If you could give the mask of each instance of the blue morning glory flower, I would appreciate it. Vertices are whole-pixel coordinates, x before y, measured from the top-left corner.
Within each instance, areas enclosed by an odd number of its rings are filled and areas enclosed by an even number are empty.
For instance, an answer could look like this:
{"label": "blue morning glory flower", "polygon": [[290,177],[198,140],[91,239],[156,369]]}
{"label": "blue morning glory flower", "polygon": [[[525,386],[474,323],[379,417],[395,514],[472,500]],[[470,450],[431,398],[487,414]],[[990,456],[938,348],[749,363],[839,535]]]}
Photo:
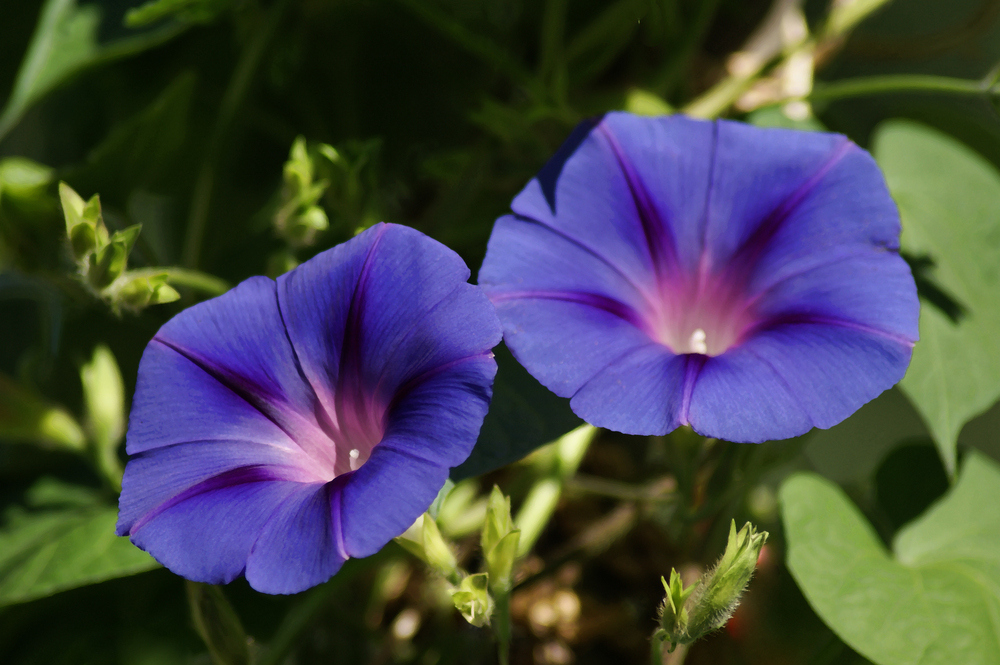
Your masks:
{"label": "blue morning glory flower", "polygon": [[244,573],[251,586],[267,593],[294,593],[329,579],[348,557],[370,556],[409,526],[430,505],[450,470],[469,456],[488,408],[496,366],[491,350],[501,338],[494,309],[479,287],[467,283],[469,269],[453,251],[410,228],[381,224],[307,262],[277,280],[253,277],[224,295],[185,310],[163,326],[148,345],[141,360],[127,437],[128,462],[123,480],[118,531],[177,574],[200,582],[225,583]]}
{"label": "blue morning glory flower", "polygon": [[836,424],[903,377],[917,336],[918,304],[913,276],[898,252],[899,215],[872,157],[841,135],[758,128],[730,121],[706,122],[683,117],[643,118],[614,112],[578,128],[560,151],[512,202],[512,214],[497,220],[478,281],[496,306],[510,351],[542,384],[569,401],[577,415],[595,425],[633,434],[663,434],[687,423],[700,433],[740,443],[790,437]]}

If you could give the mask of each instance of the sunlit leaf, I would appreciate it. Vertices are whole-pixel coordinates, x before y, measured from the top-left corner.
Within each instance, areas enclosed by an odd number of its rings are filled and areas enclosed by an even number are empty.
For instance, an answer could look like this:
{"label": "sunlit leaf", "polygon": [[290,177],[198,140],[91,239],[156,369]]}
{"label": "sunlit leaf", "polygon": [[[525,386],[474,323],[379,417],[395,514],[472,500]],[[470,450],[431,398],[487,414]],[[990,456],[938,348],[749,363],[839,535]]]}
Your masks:
{"label": "sunlit leaf", "polygon": [[1000,272],[1000,173],[982,157],[956,141],[928,128],[910,122],[894,121],[880,127],[873,150],[884,172],[891,192],[899,206],[903,224],[902,246],[905,252],[932,265],[928,276],[937,292],[954,301],[961,317],[925,300],[921,312],[920,335],[909,370],[900,385],[925,420],[950,474],[954,474],[957,437],[965,422],[988,409],[1000,396]]}
{"label": "sunlit leaf", "polygon": [[1000,662],[1000,623],[996,619],[1000,614],[1000,468],[986,457],[974,452],[964,465],[960,479],[949,494],[897,534],[890,554],[855,506],[837,486],[815,474],[796,474],[784,483],[780,496],[791,572],[815,611],[847,644],[878,665],[994,665]]}
{"label": "sunlit leaf", "polygon": [[17,507],[8,510],[0,526],[0,606],[23,602],[43,597],[65,590],[153,569],[159,566],[150,556],[135,547],[126,539],[115,535],[117,508],[85,489],[41,480],[29,494],[29,509]]}

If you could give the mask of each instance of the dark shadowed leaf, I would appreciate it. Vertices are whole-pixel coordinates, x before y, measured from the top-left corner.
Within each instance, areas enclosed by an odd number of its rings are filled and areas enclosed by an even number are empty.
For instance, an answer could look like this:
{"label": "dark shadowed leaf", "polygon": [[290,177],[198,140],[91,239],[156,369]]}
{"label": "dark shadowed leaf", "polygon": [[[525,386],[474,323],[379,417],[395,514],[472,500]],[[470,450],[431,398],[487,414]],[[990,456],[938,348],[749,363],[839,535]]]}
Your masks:
{"label": "dark shadowed leaf", "polygon": [[154,31],[144,32],[106,44],[100,44],[97,37],[102,18],[99,6],[91,4],[78,6],[77,0],[48,0],[43,7],[34,33],[17,75],[13,89],[0,115],[0,141],[20,119],[26,110],[45,95],[87,67],[125,57],[165,42],[184,29],[180,24],[169,25]]}
{"label": "dark shadowed leaf", "polygon": [[456,481],[472,476],[482,474],[518,460],[542,445],[556,439],[579,425],[581,421],[571,410],[567,400],[560,398],[539,384],[513,357],[505,346],[501,345],[495,349],[498,371],[494,386],[493,399],[475,447],[470,457],[461,465],[452,469],[451,478]]}

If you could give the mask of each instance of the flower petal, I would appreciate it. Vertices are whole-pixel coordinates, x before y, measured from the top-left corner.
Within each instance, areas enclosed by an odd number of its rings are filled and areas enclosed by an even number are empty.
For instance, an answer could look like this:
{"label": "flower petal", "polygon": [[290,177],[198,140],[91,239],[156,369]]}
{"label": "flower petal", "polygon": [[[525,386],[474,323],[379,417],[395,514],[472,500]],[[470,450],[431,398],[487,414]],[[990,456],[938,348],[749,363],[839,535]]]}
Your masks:
{"label": "flower petal", "polygon": [[167,322],[158,332],[144,354],[127,439],[127,450],[131,455],[163,445],[191,441],[240,439],[268,443],[291,443],[332,468],[324,443],[328,436],[316,418],[316,396],[302,378],[278,310],[274,282],[264,277],[250,278],[222,296],[191,307]]}
{"label": "flower petal", "polygon": [[593,425],[631,434],[665,434],[683,423],[684,380],[693,356],[675,355],[663,346],[655,343],[648,343],[612,361],[585,384],[572,398],[570,404],[576,414]]}
{"label": "flower petal", "polygon": [[540,383],[561,397],[571,397],[588,381],[615,360],[634,350],[649,345],[650,339],[629,317],[629,310],[621,308],[620,303],[593,298],[582,301],[534,298],[496,301],[497,312],[504,324],[505,341],[512,353]]}
{"label": "flower petal", "polygon": [[914,313],[919,306],[915,284],[906,262],[897,255],[870,248],[858,250],[856,254],[844,256],[828,264],[821,264],[797,274],[785,276],[759,296],[758,311],[764,325],[771,321],[832,322],[877,331],[910,347],[918,337],[918,321]]}
{"label": "flower petal", "polygon": [[118,535],[127,535],[138,522],[174,497],[207,480],[239,469],[267,467],[283,469],[282,475],[293,476],[299,466],[296,451],[279,446],[243,441],[212,440],[177,444],[154,449],[132,456],[125,470],[119,504]]}
{"label": "flower petal", "polygon": [[710,264],[726,271],[732,279],[746,279],[753,275],[751,290],[784,274],[798,273],[819,262],[828,263],[837,255],[871,249],[882,251],[899,249],[900,218],[877,166],[870,155],[841,135],[799,132],[783,129],[761,129],[734,122],[718,121],[718,143],[706,231],[706,247]]}
{"label": "flower petal", "polygon": [[204,369],[154,338],[147,347],[141,359],[126,441],[126,451],[133,455],[163,447],[195,441],[220,440],[236,440],[294,448],[295,444],[281,428],[237,392],[209,374]]}
{"label": "flower petal", "polygon": [[654,122],[625,114],[609,113],[568,154],[562,149],[511,203],[514,213],[548,226],[583,246],[600,253],[637,284],[650,283],[657,272],[679,262],[690,268],[696,260],[708,184],[713,131],[712,125],[675,116],[670,122]]}
{"label": "flower petal", "polygon": [[557,300],[560,294],[595,295],[615,300],[635,310],[633,317],[638,323],[641,318],[639,313],[648,307],[652,280],[651,275],[640,284],[633,283],[628,275],[598,249],[585,247],[550,227],[528,219],[510,215],[498,218],[490,239],[487,256],[478,277],[479,283],[493,301],[540,297]]}
{"label": "flower petal", "polygon": [[[352,557],[370,556],[381,549],[388,541],[404,532],[431,504],[448,476],[448,468],[401,450],[407,443],[398,444],[393,437],[386,437],[373,451],[371,456],[361,468],[351,474],[340,493],[340,504],[345,550]],[[426,436],[433,437],[433,432],[427,432]]]}
{"label": "flower petal", "polygon": [[378,445],[391,445],[397,450],[447,468],[458,465],[468,457],[472,450],[489,407],[492,391],[491,386],[498,367],[491,353],[481,353],[436,368],[418,378],[392,408],[384,441]]}
{"label": "flower petal", "polygon": [[252,469],[240,469],[213,478],[184,492],[132,527],[130,540],[138,547],[148,552],[159,562],[176,574],[195,581],[214,584],[228,583],[243,572],[252,546],[270,517],[283,501],[302,487],[301,483],[279,480],[266,470],[259,467]]}
{"label": "flower petal", "polygon": [[813,424],[799,399],[773,367],[742,345],[716,357],[708,358],[693,381],[688,416],[689,423],[700,434],[742,443],[759,443],[767,440],[789,438],[807,432]]}
{"label": "flower petal", "polygon": [[252,547],[247,561],[245,574],[248,582],[255,589],[264,593],[279,594],[296,593],[326,581],[338,571],[347,557],[340,542],[340,514],[331,510],[331,493],[339,491],[339,484],[336,480],[327,484],[302,485],[275,510]]}
{"label": "flower petal", "polygon": [[758,442],[801,435],[813,427],[828,428],[838,423],[902,378],[912,351],[911,344],[879,334],[843,326],[804,323],[780,326],[772,330],[760,332],[739,348],[707,361],[695,384],[691,400],[690,422],[697,431],[736,442]]}

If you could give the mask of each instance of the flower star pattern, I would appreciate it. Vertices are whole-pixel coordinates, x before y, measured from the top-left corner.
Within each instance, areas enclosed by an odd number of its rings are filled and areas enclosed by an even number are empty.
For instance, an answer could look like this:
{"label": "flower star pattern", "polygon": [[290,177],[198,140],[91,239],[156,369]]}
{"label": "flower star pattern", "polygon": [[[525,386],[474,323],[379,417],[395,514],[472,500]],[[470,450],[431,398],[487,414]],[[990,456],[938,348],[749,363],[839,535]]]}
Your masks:
{"label": "flower star pattern", "polygon": [[497,307],[510,351],[541,383],[570,402],[576,414],[594,425],[632,434],[663,434],[688,423],[699,433],[740,443],[790,437],[836,424],[903,377],[917,336],[918,302],[912,273],[898,253],[899,215],[873,158],[842,135],[761,128],[728,121],[700,121],[678,116],[648,119],[614,112],[580,127],[512,203],[513,214],[497,220],[478,280]]}
{"label": "flower star pattern", "polygon": [[321,254],[277,280],[253,277],[224,295],[181,312],[159,330],[142,356],[127,437],[128,463],[123,481],[118,530],[177,574],[196,581],[225,584],[243,573],[253,588],[270,593],[294,593],[327,580],[348,557],[370,556],[409,526],[432,502],[450,470],[469,456],[488,408],[496,367],[491,350],[500,340],[500,327],[492,306],[479,287],[466,283],[470,271],[453,251],[410,228],[379,224],[346,243]]}

